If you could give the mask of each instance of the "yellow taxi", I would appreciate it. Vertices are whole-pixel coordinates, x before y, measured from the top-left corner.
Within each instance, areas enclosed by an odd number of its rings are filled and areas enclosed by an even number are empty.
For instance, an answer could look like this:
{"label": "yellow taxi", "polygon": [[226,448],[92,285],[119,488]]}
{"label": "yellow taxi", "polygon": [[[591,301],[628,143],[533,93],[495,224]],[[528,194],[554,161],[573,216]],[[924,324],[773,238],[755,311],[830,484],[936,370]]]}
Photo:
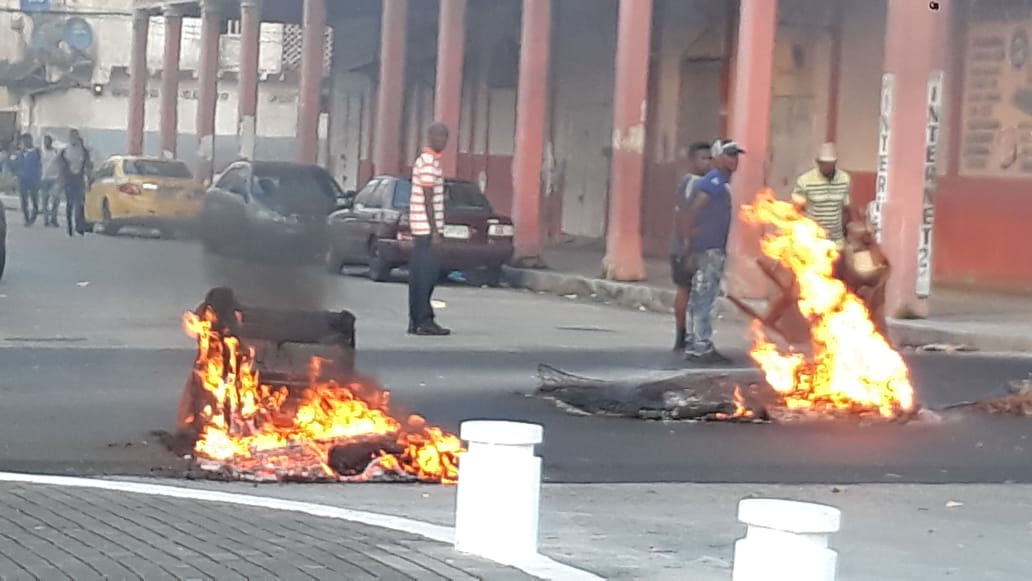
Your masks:
{"label": "yellow taxi", "polygon": [[92,185],[86,195],[85,208],[86,220],[104,234],[115,235],[125,226],[138,226],[158,229],[166,236],[176,231],[193,229],[203,209],[204,187],[195,180],[188,166],[180,161],[138,156],[111,156],[94,172]]}

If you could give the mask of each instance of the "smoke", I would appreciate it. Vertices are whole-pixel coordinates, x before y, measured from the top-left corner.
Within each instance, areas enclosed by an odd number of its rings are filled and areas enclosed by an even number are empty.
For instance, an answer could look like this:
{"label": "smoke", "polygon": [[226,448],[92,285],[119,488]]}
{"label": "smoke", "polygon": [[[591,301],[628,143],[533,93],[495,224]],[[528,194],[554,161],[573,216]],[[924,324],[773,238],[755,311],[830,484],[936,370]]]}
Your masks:
{"label": "smoke", "polygon": [[275,308],[328,309],[328,289],[332,281],[317,266],[284,259],[231,258],[204,251],[202,258],[206,283],[209,287],[224,286],[232,288],[242,304]]}

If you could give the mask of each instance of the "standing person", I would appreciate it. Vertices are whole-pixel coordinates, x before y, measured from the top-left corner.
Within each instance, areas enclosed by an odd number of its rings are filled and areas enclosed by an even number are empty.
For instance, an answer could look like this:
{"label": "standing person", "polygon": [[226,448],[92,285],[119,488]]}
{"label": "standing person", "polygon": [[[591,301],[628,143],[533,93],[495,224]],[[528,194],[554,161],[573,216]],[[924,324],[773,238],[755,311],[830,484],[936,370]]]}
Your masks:
{"label": "standing person", "polygon": [[85,235],[85,221],[84,208],[87,180],[92,170],[92,163],[89,151],[84,144],[78,130],[72,129],[69,134],[69,143],[61,152],[59,157],[62,168],[62,177],[64,184],[66,199],[66,216],[68,236],[74,236],[75,232]]}
{"label": "standing person", "polygon": [[687,307],[695,269],[691,262],[687,244],[689,225],[684,222],[692,195],[700,179],[710,171],[712,163],[711,145],[702,141],[691,144],[688,151],[689,161],[688,173],[681,179],[675,192],[674,204],[675,210],[675,224],[671,242],[670,257],[672,279],[677,289],[674,306],[675,322],[675,342],[674,351],[683,352],[686,348],[686,339]]}
{"label": "standing person", "polygon": [[53,145],[53,138],[46,134],[43,138],[42,157],[42,177],[40,186],[41,200],[45,226],[59,227],[57,215],[62,195],[61,165],[59,157],[60,153]]}
{"label": "standing person", "polygon": [[440,265],[435,246],[440,244],[445,221],[444,210],[444,182],[440,156],[448,141],[450,129],[442,123],[436,121],[427,130],[428,144],[415,161],[412,172],[412,185],[409,209],[409,219],[414,245],[409,264],[409,334],[432,336],[450,335],[451,331],[437,324],[431,301],[435,285],[440,273]]}
{"label": "standing person", "polygon": [[[39,213],[39,191],[42,171],[41,156],[40,151],[34,146],[32,136],[28,134],[23,134],[20,141],[21,148],[17,155],[15,163],[15,172],[19,182],[19,191],[22,211],[24,216],[26,226],[30,226],[35,223]],[[30,212],[30,201],[32,206]]]}
{"label": "standing person", "polygon": [[[828,142],[822,145],[815,160],[816,167],[800,175],[791,194],[793,203],[803,214],[819,224],[825,231],[829,240],[834,241],[840,253],[844,250],[846,241],[846,223],[855,219],[851,203],[851,178],[848,173],[837,168],[837,155],[834,143]],[[842,262],[841,254],[835,265],[835,276],[841,277]]]}
{"label": "standing person", "polygon": [[732,205],[729,181],[738,164],[738,155],[745,153],[734,140],[720,139],[713,143],[711,150],[713,168],[698,183],[683,220],[688,241],[687,252],[696,269],[693,277],[688,306],[690,325],[686,339],[686,360],[702,363],[725,363],[730,361],[716,350],[713,343],[712,311],[718,296],[726,262],[726,250],[732,215]]}

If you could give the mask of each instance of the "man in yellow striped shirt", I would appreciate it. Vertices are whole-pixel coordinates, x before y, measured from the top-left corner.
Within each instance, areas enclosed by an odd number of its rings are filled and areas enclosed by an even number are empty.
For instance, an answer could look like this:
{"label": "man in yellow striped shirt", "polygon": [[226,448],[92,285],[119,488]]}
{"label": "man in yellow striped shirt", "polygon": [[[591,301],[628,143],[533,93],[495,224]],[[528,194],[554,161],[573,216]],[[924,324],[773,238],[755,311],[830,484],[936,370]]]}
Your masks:
{"label": "man in yellow striped shirt", "polygon": [[837,155],[834,143],[827,142],[821,146],[816,159],[816,167],[802,174],[797,180],[791,195],[793,202],[800,211],[820,225],[826,232],[828,239],[835,242],[840,252],[845,248],[845,225],[854,218],[851,203],[851,176],[846,172],[837,168]]}

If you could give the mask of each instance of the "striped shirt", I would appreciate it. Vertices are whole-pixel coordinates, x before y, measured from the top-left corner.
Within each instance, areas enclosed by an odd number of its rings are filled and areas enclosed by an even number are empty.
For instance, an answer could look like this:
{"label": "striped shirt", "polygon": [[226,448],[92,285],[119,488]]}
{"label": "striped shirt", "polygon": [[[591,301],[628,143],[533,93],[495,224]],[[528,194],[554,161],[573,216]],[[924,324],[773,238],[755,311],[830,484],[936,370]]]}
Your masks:
{"label": "striped shirt", "polygon": [[412,187],[409,208],[410,227],[413,235],[424,236],[431,234],[430,224],[426,211],[426,202],[423,188],[433,188],[433,196],[432,203],[435,216],[435,223],[440,231],[444,226],[444,184],[443,173],[439,153],[429,148],[425,148],[414,163],[412,173]]}
{"label": "striped shirt", "polygon": [[838,169],[832,179],[828,180],[818,169],[814,168],[798,177],[792,196],[799,196],[806,200],[804,214],[824,228],[830,240],[834,241],[842,248],[844,241],[843,209],[850,205],[851,182],[850,174]]}

